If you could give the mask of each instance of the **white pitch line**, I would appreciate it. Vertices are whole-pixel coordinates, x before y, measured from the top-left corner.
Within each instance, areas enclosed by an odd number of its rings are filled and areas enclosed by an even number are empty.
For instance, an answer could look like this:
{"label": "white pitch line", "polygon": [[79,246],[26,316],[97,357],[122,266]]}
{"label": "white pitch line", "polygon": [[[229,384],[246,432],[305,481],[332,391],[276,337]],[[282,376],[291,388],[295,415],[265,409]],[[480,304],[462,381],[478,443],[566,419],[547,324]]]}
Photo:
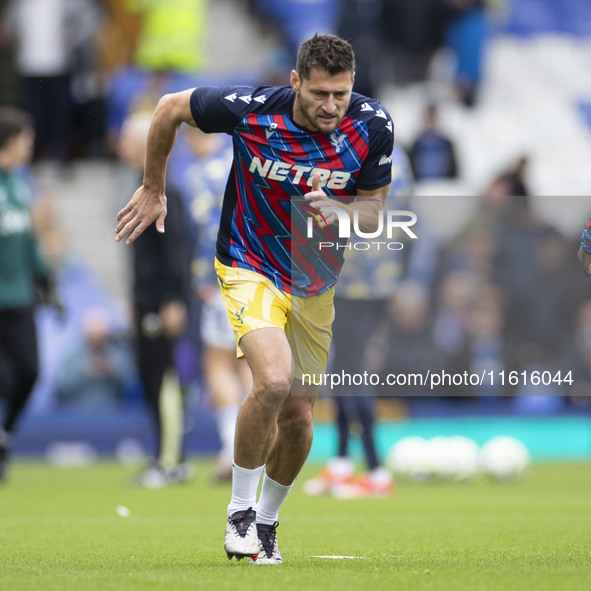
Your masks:
{"label": "white pitch line", "polygon": [[360,556],[343,556],[335,555],[323,556],[319,556],[313,555],[315,556],[311,556],[311,558],[332,559],[363,559],[366,557]]}

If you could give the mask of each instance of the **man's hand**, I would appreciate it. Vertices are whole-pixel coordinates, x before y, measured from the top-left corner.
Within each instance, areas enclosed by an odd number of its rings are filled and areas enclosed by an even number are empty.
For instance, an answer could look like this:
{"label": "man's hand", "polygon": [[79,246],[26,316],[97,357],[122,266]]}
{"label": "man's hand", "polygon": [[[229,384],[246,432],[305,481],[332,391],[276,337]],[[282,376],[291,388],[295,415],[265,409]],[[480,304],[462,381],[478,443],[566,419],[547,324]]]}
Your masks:
{"label": "man's hand", "polygon": [[577,255],[584,273],[591,276],[591,254],[587,253],[582,247],[580,247]]}
{"label": "man's hand", "polygon": [[346,211],[348,217],[348,221],[355,220],[355,227],[364,232],[373,232],[377,230],[381,214],[384,208],[385,200],[389,190],[389,184],[374,190],[368,191],[358,190],[355,201],[346,203],[330,198],[320,189],[320,174],[316,173],[312,180],[312,191],[303,195],[310,205],[321,212],[328,225],[336,224],[339,220],[339,213],[329,208],[335,208]]}
{"label": "man's hand", "polygon": [[323,208],[332,207],[337,207],[344,208],[344,204],[341,202],[327,197],[320,187],[320,174],[318,173],[312,177],[312,191],[305,194],[304,198],[308,201],[309,205],[320,211],[323,215],[328,225],[335,224],[338,220],[337,214],[333,211],[329,211],[324,214]]}
{"label": "man's hand", "polygon": [[164,222],[167,211],[167,201],[164,192],[156,192],[148,190],[142,185],[135,193],[129,202],[117,215],[116,219],[119,222],[115,229],[116,235],[115,239],[118,243],[127,235],[129,235],[125,243],[129,245],[137,239],[149,225],[155,222],[156,228],[159,233],[165,233]]}

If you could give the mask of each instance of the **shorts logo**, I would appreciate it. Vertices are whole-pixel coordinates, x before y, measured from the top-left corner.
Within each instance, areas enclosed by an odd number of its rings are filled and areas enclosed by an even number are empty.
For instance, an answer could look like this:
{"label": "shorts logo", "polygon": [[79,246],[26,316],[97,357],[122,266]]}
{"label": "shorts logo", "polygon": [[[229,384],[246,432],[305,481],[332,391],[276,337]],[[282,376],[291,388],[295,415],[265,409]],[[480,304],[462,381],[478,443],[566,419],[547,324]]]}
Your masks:
{"label": "shorts logo", "polygon": [[244,324],[244,321],[242,316],[244,312],[245,308],[245,306],[243,306],[240,310],[239,312],[235,312],[236,318],[238,322],[242,325]]}

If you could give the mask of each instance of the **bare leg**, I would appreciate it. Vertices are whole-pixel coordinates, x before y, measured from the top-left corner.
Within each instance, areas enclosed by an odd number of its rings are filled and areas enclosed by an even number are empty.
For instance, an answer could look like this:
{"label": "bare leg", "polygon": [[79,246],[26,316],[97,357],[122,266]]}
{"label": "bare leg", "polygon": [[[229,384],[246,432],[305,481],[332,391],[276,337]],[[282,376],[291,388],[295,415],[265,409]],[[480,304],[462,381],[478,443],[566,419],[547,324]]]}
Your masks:
{"label": "bare leg", "polygon": [[283,485],[291,485],[299,473],[307,458],[312,444],[313,434],[313,409],[319,387],[315,386],[302,386],[301,382],[294,380],[291,393],[284,402],[279,413],[277,434],[267,460],[266,472],[270,478]]}
{"label": "bare leg", "polygon": [[[253,377],[253,388],[242,404],[237,423],[232,484],[232,496],[228,509],[229,520],[226,529],[224,546],[228,557],[246,555],[255,552],[260,539],[268,540],[269,549],[265,545],[262,559],[274,564],[281,563],[281,557],[276,545],[275,522],[280,508],[309,453],[312,441],[312,411],[317,388],[304,388],[298,383],[292,384],[292,365],[291,350],[285,332],[278,328],[262,328],[251,332],[242,337],[240,345],[250,366]],[[256,516],[252,510],[256,503],[256,492],[264,464],[267,468],[259,501],[259,510]],[[238,526],[245,528],[245,522],[248,528],[244,534],[237,533]]]}
{"label": "bare leg", "polygon": [[278,328],[262,328],[249,333],[241,339],[240,345],[250,366],[253,377],[253,388],[243,402],[238,417],[236,432],[234,460],[236,465],[248,469],[255,469],[265,464],[277,433],[277,425],[280,410],[290,391],[291,385],[291,350],[284,331]]}

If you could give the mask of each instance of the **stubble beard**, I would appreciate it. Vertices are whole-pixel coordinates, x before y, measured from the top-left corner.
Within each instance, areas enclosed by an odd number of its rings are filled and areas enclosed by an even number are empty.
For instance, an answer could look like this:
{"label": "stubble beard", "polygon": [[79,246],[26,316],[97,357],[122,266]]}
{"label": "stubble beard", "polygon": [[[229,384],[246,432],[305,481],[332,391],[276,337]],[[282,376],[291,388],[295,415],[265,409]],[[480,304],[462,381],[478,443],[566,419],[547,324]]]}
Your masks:
{"label": "stubble beard", "polygon": [[307,106],[300,101],[300,110],[302,114],[308,123],[307,128],[311,131],[315,132],[319,132],[327,134],[332,132],[339,126],[342,121],[342,117],[337,115],[334,120],[334,124],[329,129],[325,129],[321,126],[322,124],[317,123],[318,116],[315,118],[312,117]]}

